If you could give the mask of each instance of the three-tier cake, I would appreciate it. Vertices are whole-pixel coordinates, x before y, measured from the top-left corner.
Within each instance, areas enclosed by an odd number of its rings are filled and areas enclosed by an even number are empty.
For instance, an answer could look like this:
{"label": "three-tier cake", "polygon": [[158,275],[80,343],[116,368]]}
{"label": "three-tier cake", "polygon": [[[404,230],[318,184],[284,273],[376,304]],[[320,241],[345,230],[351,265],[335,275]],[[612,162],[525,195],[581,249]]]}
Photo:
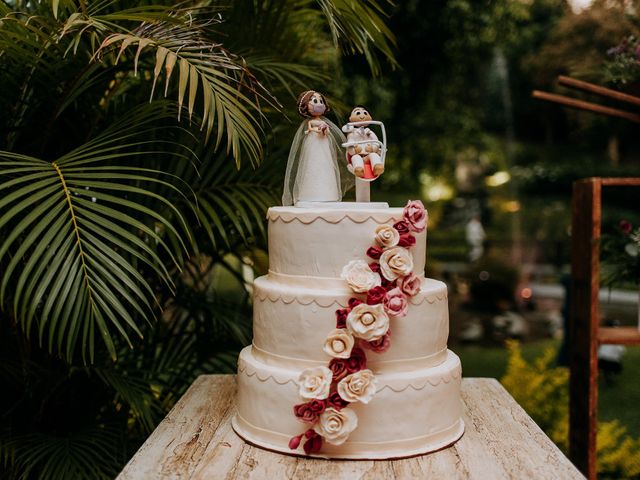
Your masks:
{"label": "three-tier cake", "polygon": [[[426,258],[426,212],[411,213],[411,207],[391,208],[384,204],[334,202],[270,208],[268,214],[269,274],[254,281],[253,343],[241,352],[238,363],[238,405],[232,428],[251,444],[280,452],[296,453],[301,445],[308,456],[363,459],[399,458],[438,450],[455,442],[463,433],[460,392],[461,366],[459,358],[447,348],[449,325],[446,284],[424,277]],[[412,225],[412,215],[417,216],[422,225]]]}

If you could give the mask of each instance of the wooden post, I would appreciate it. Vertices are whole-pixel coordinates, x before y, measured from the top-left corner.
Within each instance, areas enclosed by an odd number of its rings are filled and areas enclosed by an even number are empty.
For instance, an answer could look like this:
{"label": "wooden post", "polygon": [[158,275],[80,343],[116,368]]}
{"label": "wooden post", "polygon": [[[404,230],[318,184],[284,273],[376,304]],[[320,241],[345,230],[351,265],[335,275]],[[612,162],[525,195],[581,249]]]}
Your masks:
{"label": "wooden post", "polygon": [[571,374],[570,379],[570,459],[588,479],[596,479],[596,450],[598,363],[597,359],[599,316],[598,294],[599,290],[599,247],[601,216],[601,179],[591,178],[574,182],[572,204],[572,243],[571,304],[570,325],[569,329]]}

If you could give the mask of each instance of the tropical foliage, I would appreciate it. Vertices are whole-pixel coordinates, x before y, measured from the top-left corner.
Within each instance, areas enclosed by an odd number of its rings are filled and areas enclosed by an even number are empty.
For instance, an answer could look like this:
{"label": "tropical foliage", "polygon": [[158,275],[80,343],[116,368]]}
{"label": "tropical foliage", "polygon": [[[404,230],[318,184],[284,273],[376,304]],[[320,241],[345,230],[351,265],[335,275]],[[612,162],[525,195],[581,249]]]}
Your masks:
{"label": "tropical foliage", "polygon": [[250,341],[250,279],[264,268],[264,216],[267,206],[277,203],[280,163],[290,131],[287,120],[296,89],[315,86],[340,69],[341,55],[361,55],[376,73],[382,62],[393,63],[393,36],[385,25],[383,5],[375,1],[319,0],[241,0],[233,2],[148,2],[52,0],[0,2],[0,177],[0,383],[4,387],[0,405],[0,476],[11,478],[111,478],[198,373],[233,370],[238,349]]}
{"label": "tropical foliage", "polygon": [[[539,357],[529,362],[523,357],[518,343],[510,340],[507,344],[509,355],[507,371],[500,381],[514,398],[563,451],[568,452],[569,393],[568,389],[569,371],[564,367],[554,367],[552,363],[557,354],[553,348],[548,349]],[[640,439],[629,436],[626,429],[617,421],[599,422],[597,439],[598,471],[599,477],[616,479],[623,478],[640,478]]]}

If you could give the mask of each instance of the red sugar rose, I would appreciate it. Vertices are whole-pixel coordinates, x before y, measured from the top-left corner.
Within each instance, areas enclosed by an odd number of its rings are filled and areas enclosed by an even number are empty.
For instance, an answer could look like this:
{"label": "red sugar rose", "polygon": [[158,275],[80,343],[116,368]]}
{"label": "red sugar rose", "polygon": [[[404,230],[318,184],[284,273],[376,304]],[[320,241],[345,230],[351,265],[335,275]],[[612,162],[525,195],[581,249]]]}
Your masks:
{"label": "red sugar rose", "polygon": [[405,247],[413,247],[416,243],[416,239],[412,234],[408,233],[406,234],[402,234],[399,239],[398,246]]}
{"label": "red sugar rose", "polygon": [[290,449],[295,450],[299,447],[301,441],[303,436],[303,433],[299,435],[291,438],[288,445]]}
{"label": "red sugar rose", "polygon": [[369,264],[370,269],[374,272],[378,273],[380,270],[380,264],[376,262],[373,262]]}
{"label": "red sugar rose", "polygon": [[336,409],[336,410],[340,410],[345,407],[350,403],[343,399],[342,398],[337,391],[333,391],[335,392],[331,393],[327,400],[328,406],[330,406]]}
{"label": "red sugar rose", "polygon": [[382,287],[384,287],[387,291],[396,287],[396,280],[392,281],[387,280],[384,276],[381,276],[381,281]]}
{"label": "red sugar rose", "polygon": [[316,453],[319,452],[322,446],[322,437],[313,431],[314,435],[308,438],[304,444],[303,448],[306,454]]}
{"label": "red sugar rose", "polygon": [[315,423],[319,415],[325,410],[326,406],[325,401],[315,399],[305,403],[293,406],[294,411],[294,415],[300,420],[306,423]]}
{"label": "red sugar rose", "polygon": [[334,358],[329,362],[328,368],[332,371],[333,375],[333,381],[337,382],[346,376],[349,372],[347,368],[347,359]]}
{"label": "red sugar rose", "polygon": [[619,227],[625,235],[629,235],[633,229],[632,225],[629,221],[625,220],[621,220],[619,223]]}
{"label": "red sugar rose", "polygon": [[348,302],[348,307],[351,309],[355,308],[358,305],[364,302],[361,301],[361,300],[351,297]]}
{"label": "red sugar rose", "polygon": [[378,246],[372,246],[370,247],[369,247],[366,253],[368,256],[374,259],[379,259],[383,252],[382,248]]}
{"label": "red sugar rose", "polygon": [[354,373],[366,368],[366,356],[363,350],[358,347],[353,347],[351,355],[346,361],[346,367],[349,373]]}
{"label": "red sugar rose", "polygon": [[338,382],[349,374],[354,373],[363,369],[366,368],[366,356],[363,350],[357,346],[352,349],[351,356],[347,359],[333,358],[329,363],[328,368],[333,372],[333,381]]}
{"label": "red sugar rose", "polygon": [[381,304],[384,299],[386,294],[386,290],[383,286],[379,286],[371,289],[367,292],[367,296],[366,303],[370,305]]}
{"label": "red sugar rose", "polygon": [[410,232],[407,222],[403,221],[397,221],[393,226],[398,232],[401,236],[402,235]]}
{"label": "red sugar rose", "polygon": [[340,309],[336,310],[336,327],[337,329],[346,328],[346,319],[350,311],[350,309],[346,308],[344,309]]}

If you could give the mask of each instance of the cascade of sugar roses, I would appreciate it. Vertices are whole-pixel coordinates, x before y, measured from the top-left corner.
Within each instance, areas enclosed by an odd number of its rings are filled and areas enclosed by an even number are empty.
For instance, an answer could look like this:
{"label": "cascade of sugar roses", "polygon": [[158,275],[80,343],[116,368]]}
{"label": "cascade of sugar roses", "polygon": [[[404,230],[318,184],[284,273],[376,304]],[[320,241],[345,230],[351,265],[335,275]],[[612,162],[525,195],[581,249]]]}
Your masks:
{"label": "cascade of sugar roses", "polygon": [[413,258],[410,250],[416,243],[415,233],[421,232],[426,228],[427,214],[421,201],[409,201],[403,211],[403,218],[392,225],[379,225],[372,234],[372,244],[363,255],[362,259],[350,261],[343,269],[341,275],[355,295],[350,298],[346,307],[335,311],[335,328],[330,331],[322,348],[331,358],[328,365],[305,369],[299,376],[298,389],[302,402],[293,407],[293,414],[308,427],[304,432],[290,439],[289,446],[293,451],[301,446],[306,454],[317,453],[324,442],[340,446],[357,427],[358,419],[351,405],[357,402],[368,404],[376,394],[377,382],[374,372],[367,367],[367,353],[382,354],[389,349],[391,341],[390,320],[399,321],[407,314],[409,306],[408,298],[419,294],[422,280],[413,273]]}

